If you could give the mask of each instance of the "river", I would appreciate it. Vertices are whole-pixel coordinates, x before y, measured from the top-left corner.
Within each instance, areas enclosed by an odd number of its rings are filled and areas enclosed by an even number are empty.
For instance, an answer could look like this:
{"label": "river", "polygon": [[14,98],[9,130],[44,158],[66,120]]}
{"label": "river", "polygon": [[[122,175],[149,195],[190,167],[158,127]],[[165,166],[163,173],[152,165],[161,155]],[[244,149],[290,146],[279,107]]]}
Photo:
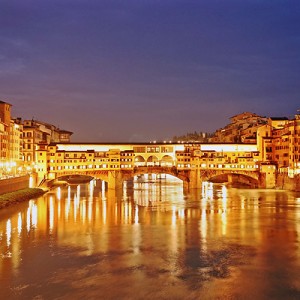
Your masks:
{"label": "river", "polygon": [[123,191],[106,191],[104,182],[94,180],[87,184],[60,187],[38,198],[0,210],[0,299],[300,299],[300,194],[286,191],[229,188],[221,184],[204,183],[202,189],[188,192],[184,191],[181,182],[174,178],[164,178],[144,177],[124,184]]}

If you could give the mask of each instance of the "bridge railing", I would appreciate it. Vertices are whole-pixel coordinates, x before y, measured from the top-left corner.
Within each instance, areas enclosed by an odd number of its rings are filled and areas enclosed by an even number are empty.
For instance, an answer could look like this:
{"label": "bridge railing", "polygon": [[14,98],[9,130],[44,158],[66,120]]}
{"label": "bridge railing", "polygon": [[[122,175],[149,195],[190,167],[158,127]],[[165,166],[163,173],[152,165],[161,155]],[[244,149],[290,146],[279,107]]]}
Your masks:
{"label": "bridge railing", "polygon": [[251,171],[255,171],[259,170],[259,165],[254,163],[248,164],[250,163],[236,163],[228,164],[230,163],[224,164],[225,163],[221,164],[212,163],[210,164],[201,164],[200,167],[201,169],[205,169],[224,170],[238,170]]}
{"label": "bridge railing", "polygon": [[79,166],[75,166],[71,169],[66,169],[62,168],[58,170],[51,170],[48,174],[47,178],[53,178],[58,177],[63,175],[80,174],[85,174],[87,175],[112,171],[124,171],[138,173],[162,173],[173,174],[176,176],[178,172],[194,170],[196,169],[201,170],[208,170],[231,171],[255,172],[259,171],[259,166],[256,162],[248,163],[230,163],[204,162],[198,161],[197,163],[191,162],[187,162],[183,164],[178,164],[169,166],[156,164],[150,165],[137,165],[130,168],[123,168],[120,166],[117,168],[99,168],[99,166],[93,165],[88,166],[84,168],[80,168]]}

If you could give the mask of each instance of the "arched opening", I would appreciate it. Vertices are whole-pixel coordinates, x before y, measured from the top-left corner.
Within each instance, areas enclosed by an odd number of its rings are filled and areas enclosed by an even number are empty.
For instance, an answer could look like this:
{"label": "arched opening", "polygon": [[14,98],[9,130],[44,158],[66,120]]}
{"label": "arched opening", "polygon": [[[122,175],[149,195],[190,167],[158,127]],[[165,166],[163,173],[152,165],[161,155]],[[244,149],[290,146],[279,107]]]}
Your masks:
{"label": "arched opening", "polygon": [[173,165],[173,158],[171,156],[167,155],[166,155],[162,157],[161,161],[160,165],[161,163],[161,166],[172,167]]}
{"label": "arched opening", "polygon": [[146,164],[144,157],[143,157],[139,155],[140,156],[136,156],[134,160],[135,164],[135,166],[145,166]]}
{"label": "arched opening", "polygon": [[255,188],[258,187],[258,180],[249,176],[243,174],[233,173],[228,173],[226,174],[222,174],[209,178],[208,182],[219,183],[227,183],[229,186],[234,187],[251,187]]}
{"label": "arched opening", "polygon": [[157,157],[155,156],[150,156],[149,158],[148,156],[147,162],[147,166],[154,166],[159,165],[159,162]]}
{"label": "arched opening", "polygon": [[83,184],[91,181],[94,177],[86,175],[83,175],[76,174],[72,175],[64,175],[57,178],[58,181],[64,181],[68,183],[69,184]]}

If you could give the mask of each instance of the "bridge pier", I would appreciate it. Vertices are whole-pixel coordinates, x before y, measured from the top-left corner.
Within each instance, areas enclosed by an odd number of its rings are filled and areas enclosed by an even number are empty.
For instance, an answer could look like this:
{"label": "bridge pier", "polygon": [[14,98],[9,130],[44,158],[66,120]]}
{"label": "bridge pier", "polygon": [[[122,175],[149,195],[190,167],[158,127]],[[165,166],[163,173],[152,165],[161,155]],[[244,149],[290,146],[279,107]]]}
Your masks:
{"label": "bridge pier", "polygon": [[108,189],[112,189],[116,190],[117,189],[121,189],[123,186],[123,179],[121,171],[117,171],[111,170],[109,171],[108,172]]}
{"label": "bridge pier", "polygon": [[202,187],[202,180],[200,176],[200,171],[198,168],[190,171],[189,177],[189,181],[184,181],[184,189],[201,189]]}

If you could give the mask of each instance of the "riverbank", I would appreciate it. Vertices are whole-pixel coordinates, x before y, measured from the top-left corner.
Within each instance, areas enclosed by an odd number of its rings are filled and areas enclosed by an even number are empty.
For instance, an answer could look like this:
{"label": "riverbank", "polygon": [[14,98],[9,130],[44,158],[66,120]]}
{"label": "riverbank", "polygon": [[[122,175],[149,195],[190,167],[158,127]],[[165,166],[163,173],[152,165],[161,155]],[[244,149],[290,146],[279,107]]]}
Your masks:
{"label": "riverbank", "polygon": [[40,188],[26,188],[20,190],[0,195],[0,209],[8,206],[38,197],[42,195],[48,191]]}

